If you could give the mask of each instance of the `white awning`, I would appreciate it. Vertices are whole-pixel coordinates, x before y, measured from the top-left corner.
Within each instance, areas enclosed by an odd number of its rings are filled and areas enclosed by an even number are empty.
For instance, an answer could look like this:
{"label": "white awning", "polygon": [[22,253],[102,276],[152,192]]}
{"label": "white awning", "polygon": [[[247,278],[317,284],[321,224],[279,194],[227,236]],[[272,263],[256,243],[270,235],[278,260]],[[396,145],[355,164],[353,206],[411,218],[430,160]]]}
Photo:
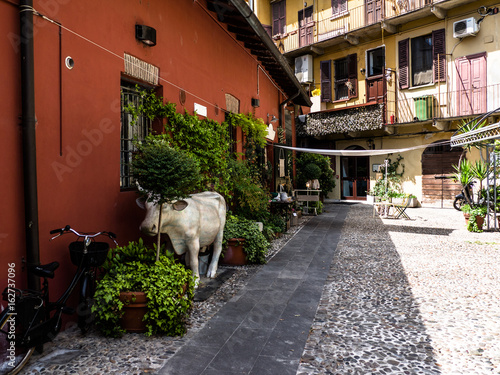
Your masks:
{"label": "white awning", "polygon": [[449,143],[449,141],[437,143],[422,145],[412,147],[396,149],[363,150],[342,150],[320,149],[303,148],[286,146],[277,144],[273,146],[294,151],[301,152],[313,153],[325,155],[336,156],[370,156],[385,155],[399,153],[430,147],[434,147],[443,144]]}

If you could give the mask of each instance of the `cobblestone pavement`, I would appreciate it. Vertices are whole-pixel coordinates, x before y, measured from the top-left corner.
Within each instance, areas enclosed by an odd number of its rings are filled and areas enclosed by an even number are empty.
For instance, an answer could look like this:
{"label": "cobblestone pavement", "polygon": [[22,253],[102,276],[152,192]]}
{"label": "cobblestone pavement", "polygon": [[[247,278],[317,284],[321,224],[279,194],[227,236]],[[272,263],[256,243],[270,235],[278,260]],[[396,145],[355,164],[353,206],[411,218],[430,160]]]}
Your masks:
{"label": "cobblestone pavement", "polygon": [[299,368],[298,374],[500,374],[500,232],[471,233],[466,231],[462,214],[452,209],[438,209],[422,208],[407,210],[412,220],[370,218],[371,207],[364,205],[353,205],[344,223],[342,235]]}
{"label": "cobblestone pavement", "polygon": [[[455,210],[421,208],[407,210],[412,220],[398,220],[371,218],[371,205],[353,204],[343,227],[341,237],[297,374],[398,374],[479,374],[500,374],[500,232],[470,233],[466,231],[461,213]],[[144,374],[157,372],[176,351],[186,343],[221,306],[235,294],[256,271],[258,267],[240,268],[208,301],[195,304],[188,333],[184,338],[158,337],[149,338],[138,334],[128,334],[120,339],[105,339],[95,332],[83,337],[72,327],[59,335],[54,343],[47,346],[44,356],[34,356],[24,374]],[[273,252],[278,251],[294,233],[273,243]]]}

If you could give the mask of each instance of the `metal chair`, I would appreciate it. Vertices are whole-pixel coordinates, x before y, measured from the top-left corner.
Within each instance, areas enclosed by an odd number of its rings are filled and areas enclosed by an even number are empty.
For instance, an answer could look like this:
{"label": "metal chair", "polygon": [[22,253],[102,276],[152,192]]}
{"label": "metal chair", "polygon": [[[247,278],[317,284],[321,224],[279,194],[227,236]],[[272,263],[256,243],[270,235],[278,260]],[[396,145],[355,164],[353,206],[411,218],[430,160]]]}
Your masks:
{"label": "metal chair", "polygon": [[410,203],[410,201],[409,197],[405,197],[403,200],[403,203],[400,205],[394,204],[393,206],[395,211],[394,216],[397,220],[398,219],[402,217],[406,219],[410,219],[410,218],[406,212],[406,210]]}

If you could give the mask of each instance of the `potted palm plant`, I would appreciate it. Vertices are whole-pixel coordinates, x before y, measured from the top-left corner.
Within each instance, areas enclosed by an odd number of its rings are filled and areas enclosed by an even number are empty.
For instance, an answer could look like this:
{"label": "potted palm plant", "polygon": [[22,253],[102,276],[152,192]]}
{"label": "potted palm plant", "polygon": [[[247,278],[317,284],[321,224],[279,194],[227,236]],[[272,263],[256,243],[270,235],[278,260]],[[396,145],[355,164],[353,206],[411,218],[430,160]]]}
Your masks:
{"label": "potted palm plant", "polygon": [[[454,176],[455,180],[460,182],[463,188],[472,185],[476,179],[479,181],[480,187],[480,191],[482,191],[482,182],[486,177],[489,171],[487,165],[481,161],[477,161],[473,164],[467,159],[462,159],[458,166],[454,166],[456,172]],[[479,195],[476,200],[472,194],[471,198],[464,196],[469,201],[461,207],[466,223],[467,230],[475,232],[482,232],[482,228],[487,211],[486,205]]]}

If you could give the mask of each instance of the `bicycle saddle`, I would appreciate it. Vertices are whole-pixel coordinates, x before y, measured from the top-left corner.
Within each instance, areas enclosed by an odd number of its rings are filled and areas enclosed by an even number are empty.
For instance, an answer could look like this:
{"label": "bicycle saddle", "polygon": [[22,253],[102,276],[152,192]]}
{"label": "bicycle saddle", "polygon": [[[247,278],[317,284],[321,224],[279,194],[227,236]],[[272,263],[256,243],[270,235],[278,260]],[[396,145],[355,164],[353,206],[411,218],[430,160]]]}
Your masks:
{"label": "bicycle saddle", "polygon": [[59,262],[55,261],[48,264],[43,265],[31,266],[29,270],[34,274],[40,277],[49,278],[54,278],[54,272],[59,266]]}

